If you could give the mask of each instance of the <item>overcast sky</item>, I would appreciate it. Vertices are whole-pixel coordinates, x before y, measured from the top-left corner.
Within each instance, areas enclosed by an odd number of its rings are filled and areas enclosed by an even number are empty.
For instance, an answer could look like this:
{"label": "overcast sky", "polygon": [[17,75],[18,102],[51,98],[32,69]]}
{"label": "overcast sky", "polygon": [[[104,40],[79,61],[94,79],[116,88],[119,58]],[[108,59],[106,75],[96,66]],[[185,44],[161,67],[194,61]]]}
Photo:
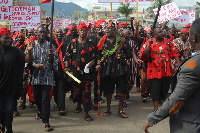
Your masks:
{"label": "overcast sky", "polygon": [[[98,3],[98,0],[55,0],[61,2],[67,2],[65,3],[72,2],[73,2],[82,7],[88,9],[86,10],[91,10],[93,6],[99,6],[106,7],[110,8],[109,3]],[[197,1],[200,1],[200,0],[173,0],[177,3],[178,6],[193,6],[195,5]],[[139,3],[139,9],[141,12],[143,8],[147,8],[151,3],[152,2],[141,2],[143,3]],[[119,5],[120,4],[117,4],[113,3],[113,10],[116,10]],[[134,4],[130,4],[134,6],[135,5],[137,4],[132,3]]]}

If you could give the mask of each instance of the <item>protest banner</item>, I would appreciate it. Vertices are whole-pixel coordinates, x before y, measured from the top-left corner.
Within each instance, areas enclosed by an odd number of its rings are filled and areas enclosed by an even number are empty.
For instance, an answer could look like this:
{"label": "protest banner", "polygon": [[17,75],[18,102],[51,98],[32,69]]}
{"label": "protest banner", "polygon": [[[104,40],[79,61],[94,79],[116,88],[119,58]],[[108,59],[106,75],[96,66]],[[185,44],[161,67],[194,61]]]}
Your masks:
{"label": "protest banner", "polygon": [[182,15],[174,19],[170,20],[170,22],[174,23],[185,24],[192,23],[195,19],[195,10],[180,9]]}
{"label": "protest banner", "polygon": [[54,19],[53,21],[53,25],[54,29],[56,27],[63,27],[61,28],[65,27],[68,27],[71,23],[71,19],[64,19],[60,18],[58,19]]}
{"label": "protest banner", "polygon": [[189,14],[189,12],[185,10],[180,9],[182,15],[169,21],[169,22],[174,23],[184,24],[188,24],[190,19]]}
{"label": "protest banner", "polygon": [[99,3],[123,3],[125,1],[123,0],[98,0]]}
{"label": "protest banner", "polygon": [[[161,7],[160,14],[158,18],[158,22],[161,23],[168,21],[166,20],[171,20],[180,16],[181,16],[181,13],[175,2],[174,2],[167,4]],[[153,10],[156,15],[158,9],[157,8]]]}
{"label": "protest banner", "polygon": [[151,0],[125,0],[124,2],[126,3],[139,2],[151,2]]}
{"label": "protest banner", "polygon": [[13,0],[0,0],[0,20],[6,21],[11,20],[12,12],[12,6]]}
{"label": "protest banner", "polygon": [[40,26],[40,6],[13,6],[12,11],[12,15],[11,19],[12,23],[12,27],[36,27]]}
{"label": "protest banner", "polygon": [[185,10],[189,12],[189,16],[190,18],[189,23],[193,23],[194,19],[195,21],[195,17],[196,11],[194,10]]}

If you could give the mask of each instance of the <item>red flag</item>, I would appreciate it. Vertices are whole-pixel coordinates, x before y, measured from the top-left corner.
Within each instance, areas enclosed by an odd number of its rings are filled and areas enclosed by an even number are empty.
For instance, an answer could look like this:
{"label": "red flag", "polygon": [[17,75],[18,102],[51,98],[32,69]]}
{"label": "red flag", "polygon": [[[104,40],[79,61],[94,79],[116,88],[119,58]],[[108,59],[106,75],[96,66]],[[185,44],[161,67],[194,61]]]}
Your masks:
{"label": "red flag", "polygon": [[45,0],[41,1],[41,4],[50,3],[52,1],[50,0]]}

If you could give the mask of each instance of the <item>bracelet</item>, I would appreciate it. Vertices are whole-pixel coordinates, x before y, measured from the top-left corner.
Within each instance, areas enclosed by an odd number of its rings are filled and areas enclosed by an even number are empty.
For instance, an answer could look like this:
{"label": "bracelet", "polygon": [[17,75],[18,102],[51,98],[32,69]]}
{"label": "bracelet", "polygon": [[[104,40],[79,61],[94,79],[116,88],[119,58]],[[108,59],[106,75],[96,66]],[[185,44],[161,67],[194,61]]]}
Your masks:
{"label": "bracelet", "polygon": [[101,65],[101,63],[97,63],[97,65]]}
{"label": "bracelet", "polygon": [[64,68],[68,68],[70,67],[66,67]]}
{"label": "bracelet", "polygon": [[146,49],[144,50],[150,51],[150,49]]}

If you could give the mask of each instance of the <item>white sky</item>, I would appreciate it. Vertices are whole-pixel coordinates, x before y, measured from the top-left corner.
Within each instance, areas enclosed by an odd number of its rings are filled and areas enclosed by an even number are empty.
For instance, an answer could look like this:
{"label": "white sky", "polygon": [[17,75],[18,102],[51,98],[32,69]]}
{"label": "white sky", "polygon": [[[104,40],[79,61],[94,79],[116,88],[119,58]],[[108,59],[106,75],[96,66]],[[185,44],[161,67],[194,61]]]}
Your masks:
{"label": "white sky", "polygon": [[[61,2],[67,2],[65,3],[71,2],[75,3],[80,6],[87,9],[87,10],[91,10],[93,6],[100,6],[110,8],[110,4],[108,3],[98,3],[98,0],[55,0]],[[174,0],[178,6],[193,6],[195,5],[197,1],[200,1],[200,0],[178,0]],[[146,8],[151,5],[151,2],[142,2],[144,3],[139,3],[139,11],[142,11],[143,8]],[[113,10],[116,10],[119,5],[120,4],[114,3],[113,4]],[[134,3],[130,5],[136,6],[136,4]]]}

